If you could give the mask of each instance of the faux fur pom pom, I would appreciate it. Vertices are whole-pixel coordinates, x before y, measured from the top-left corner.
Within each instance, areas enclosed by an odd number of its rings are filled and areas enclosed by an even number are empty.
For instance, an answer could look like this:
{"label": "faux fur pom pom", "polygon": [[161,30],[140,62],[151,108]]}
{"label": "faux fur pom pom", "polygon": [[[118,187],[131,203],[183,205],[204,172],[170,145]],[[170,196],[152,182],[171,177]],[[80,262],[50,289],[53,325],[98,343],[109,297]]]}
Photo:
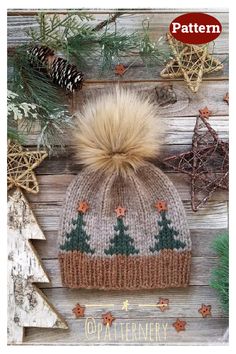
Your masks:
{"label": "faux fur pom pom", "polygon": [[132,91],[122,89],[118,87],[107,94],[101,96],[86,104],[81,112],[78,113],[77,118],[76,127],[74,131],[74,144],[76,151],[76,155],[81,163],[95,170],[101,169],[110,173],[116,172],[125,176],[134,171],[147,159],[154,158],[158,152],[162,132],[162,128],[158,119],[157,111],[157,107],[146,98],[140,96]]}

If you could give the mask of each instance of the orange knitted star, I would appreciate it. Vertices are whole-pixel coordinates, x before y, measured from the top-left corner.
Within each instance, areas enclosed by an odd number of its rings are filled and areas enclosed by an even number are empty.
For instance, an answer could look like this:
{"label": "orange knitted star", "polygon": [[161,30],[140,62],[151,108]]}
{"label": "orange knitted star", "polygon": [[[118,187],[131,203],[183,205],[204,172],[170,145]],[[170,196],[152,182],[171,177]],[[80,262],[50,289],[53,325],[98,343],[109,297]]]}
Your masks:
{"label": "orange knitted star", "polygon": [[103,321],[103,325],[107,325],[111,326],[113,321],[116,319],[111,313],[112,312],[108,312],[102,315]]}
{"label": "orange knitted star", "polygon": [[186,324],[186,321],[181,320],[177,318],[177,320],[172,324],[175,328],[177,332],[183,331],[187,328],[185,328]]}
{"label": "orange knitted star", "polygon": [[82,212],[83,214],[86,213],[86,212],[89,208],[89,206],[87,202],[85,201],[81,202],[79,202],[78,205],[77,210],[78,212]]}
{"label": "orange knitted star", "polygon": [[117,218],[125,216],[126,209],[120,206],[118,206],[115,210],[117,217]]}
{"label": "orange knitted star", "polygon": [[78,302],[76,305],[72,310],[73,313],[75,314],[76,318],[84,317],[85,307],[81,306]]}
{"label": "orange knitted star", "polygon": [[167,202],[165,201],[160,201],[162,200],[158,201],[157,201],[155,205],[156,209],[157,207],[158,212],[166,211],[168,210],[167,206]]}
{"label": "orange knitted star", "polygon": [[159,303],[158,301],[157,305],[161,311],[162,312],[163,312],[168,309],[169,309],[169,299],[161,298],[159,298]]}
{"label": "orange knitted star", "polygon": [[199,110],[200,116],[202,118],[209,118],[212,113],[207,107],[204,108]]}
{"label": "orange knitted star", "polygon": [[211,305],[207,305],[203,304],[202,303],[201,308],[198,309],[198,312],[201,313],[202,317],[205,318],[209,316],[211,316]]}

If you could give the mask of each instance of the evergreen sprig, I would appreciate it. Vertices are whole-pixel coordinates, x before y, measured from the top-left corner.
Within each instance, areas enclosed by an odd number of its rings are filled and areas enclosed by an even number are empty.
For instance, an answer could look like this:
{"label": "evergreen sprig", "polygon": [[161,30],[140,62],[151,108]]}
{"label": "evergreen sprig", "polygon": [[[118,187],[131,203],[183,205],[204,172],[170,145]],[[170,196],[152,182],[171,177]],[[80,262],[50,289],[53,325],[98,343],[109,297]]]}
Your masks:
{"label": "evergreen sprig", "polygon": [[[87,68],[95,62],[102,73],[121,61],[123,56],[134,56],[134,63],[140,57],[146,65],[152,65],[165,60],[165,52],[161,50],[159,42],[154,42],[150,39],[148,19],[143,22],[143,33],[126,33],[117,29],[115,20],[123,14],[118,12],[113,15],[109,15],[107,19],[93,26],[93,17],[82,12],[68,13],[65,17],[58,14],[51,15],[40,12],[37,17],[38,29],[32,28],[27,32],[31,40],[30,44],[17,47],[13,55],[9,59],[9,65],[12,70],[9,82],[9,89],[17,95],[18,104],[26,103],[36,107],[34,114],[25,114],[20,123],[23,132],[29,133],[37,122],[40,126],[40,133],[38,139],[38,146],[42,145],[51,152],[56,144],[63,147],[63,134],[66,128],[72,126],[67,106],[63,102],[63,98],[59,95],[60,90],[47,75],[47,68],[43,68],[43,64],[39,63],[36,67],[31,65],[27,52],[30,46],[44,45],[49,47],[64,56],[69,62],[77,64],[80,69]],[[8,132],[9,137],[14,138],[20,141],[21,137],[17,131],[18,125],[11,119]],[[41,66],[41,70],[37,69]]]}
{"label": "evergreen sprig", "polygon": [[43,72],[36,69],[30,64],[27,52],[27,46],[20,46],[16,51],[14,56],[9,59],[13,69],[9,86],[10,90],[16,94],[18,99],[18,105],[22,102],[26,102],[34,107],[34,114],[23,115],[19,125],[22,133],[29,133],[35,125],[35,123],[39,123],[40,127],[40,134],[38,138],[38,146],[43,146],[51,152],[54,146],[58,145],[63,148],[63,135],[65,128],[71,126],[71,119],[66,105],[65,105],[57,87],[52,82]]}
{"label": "evergreen sprig", "polygon": [[34,44],[37,43],[48,46],[56,50],[59,50],[65,48],[65,42],[67,38],[75,35],[79,33],[88,25],[81,24],[81,21],[89,21],[93,19],[93,17],[84,13],[80,12],[76,13],[68,13],[66,17],[61,18],[59,14],[48,15],[42,12],[40,12],[36,18],[39,27],[36,31],[34,28],[31,28],[26,32],[30,38],[31,37]]}
{"label": "evergreen sprig", "polygon": [[219,298],[223,311],[228,315],[229,307],[229,237],[227,232],[225,234],[218,236],[214,241],[212,246],[214,250],[219,258],[218,262],[218,266],[212,271],[212,277],[210,282],[210,286],[216,290],[219,296]]}
{"label": "evergreen sprig", "polygon": [[[153,66],[164,62],[169,56],[169,50],[163,48],[161,39],[155,42],[150,39],[149,20],[145,19],[142,24],[143,28],[143,32],[135,32],[128,34],[121,30],[117,31],[115,21],[117,17],[122,15],[122,13],[118,13],[114,15],[110,15],[108,19],[94,27],[92,24],[93,16],[80,13],[70,13],[63,17],[56,14],[52,15],[48,15],[44,13],[39,13],[37,20],[39,26],[39,30],[31,29],[27,32],[34,43],[39,43],[42,45],[46,45],[56,50],[62,51],[67,60],[75,62],[81,69],[88,67],[87,62],[95,60],[100,63],[101,71],[109,70],[113,64],[119,62],[122,56],[129,55],[139,56],[146,66]],[[86,19],[86,23],[82,22]]]}

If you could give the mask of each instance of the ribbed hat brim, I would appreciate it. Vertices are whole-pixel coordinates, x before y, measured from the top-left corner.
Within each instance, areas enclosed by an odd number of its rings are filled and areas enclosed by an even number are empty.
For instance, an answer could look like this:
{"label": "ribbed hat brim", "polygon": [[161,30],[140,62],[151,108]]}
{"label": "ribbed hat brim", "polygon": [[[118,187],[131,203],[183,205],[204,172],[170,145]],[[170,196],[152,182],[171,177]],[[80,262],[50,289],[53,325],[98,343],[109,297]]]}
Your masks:
{"label": "ribbed hat brim", "polygon": [[177,287],[184,287],[188,285],[190,280],[191,252],[189,251],[161,250],[158,255],[148,256],[132,256],[118,255],[114,257],[95,257],[77,251],[63,252],[59,253],[59,259],[63,286],[73,288],[77,288],[113,290],[124,290],[147,289]]}

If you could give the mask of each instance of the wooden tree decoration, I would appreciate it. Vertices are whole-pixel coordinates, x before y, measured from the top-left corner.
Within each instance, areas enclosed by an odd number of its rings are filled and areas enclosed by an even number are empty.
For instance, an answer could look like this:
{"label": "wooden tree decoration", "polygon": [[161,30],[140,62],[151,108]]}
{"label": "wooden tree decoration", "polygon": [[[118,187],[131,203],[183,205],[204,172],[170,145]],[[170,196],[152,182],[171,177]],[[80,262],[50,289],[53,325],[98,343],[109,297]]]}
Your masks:
{"label": "wooden tree decoration", "polygon": [[67,325],[50,303],[47,301],[46,296],[32,283],[37,282],[49,283],[49,279],[45,272],[41,263],[35,252],[34,248],[30,242],[30,239],[38,239],[45,240],[44,235],[40,228],[26,199],[20,190],[16,189],[13,194],[9,196],[8,209],[8,303],[8,343],[11,344],[21,343],[23,341],[24,327],[35,327],[58,328],[66,329]]}
{"label": "wooden tree decoration", "polygon": [[168,62],[165,68],[161,71],[160,76],[164,78],[171,78],[169,79],[179,78],[183,77],[188,86],[192,92],[196,93],[198,90],[204,74],[208,74],[213,72],[218,71],[223,69],[223,64],[218,60],[210,55],[208,51],[208,45],[201,46],[197,45],[193,45],[185,44],[176,40],[170,33],[167,33],[167,39],[174,56],[174,58]]}

